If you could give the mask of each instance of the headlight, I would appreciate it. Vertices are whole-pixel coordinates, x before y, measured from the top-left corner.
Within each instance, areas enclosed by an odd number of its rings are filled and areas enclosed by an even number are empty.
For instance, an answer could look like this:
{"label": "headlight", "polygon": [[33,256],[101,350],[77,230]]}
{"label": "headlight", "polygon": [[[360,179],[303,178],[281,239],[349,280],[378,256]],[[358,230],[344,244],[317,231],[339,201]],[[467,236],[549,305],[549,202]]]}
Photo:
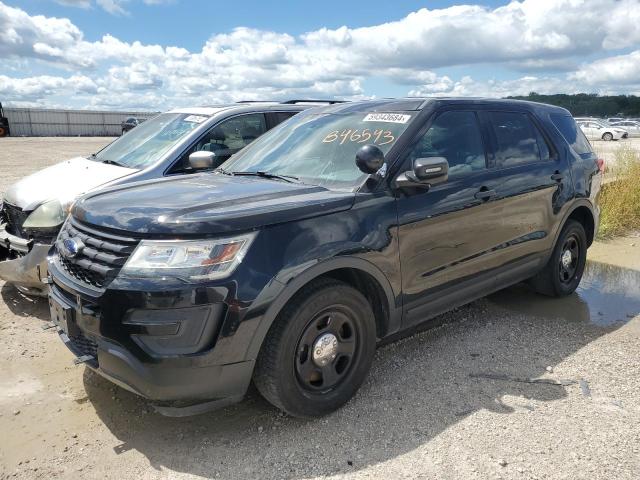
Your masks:
{"label": "headlight", "polygon": [[189,280],[208,280],[226,277],[231,274],[242,260],[256,235],[255,231],[254,233],[228,238],[212,240],[182,241],[149,241],[143,240],[137,247],[120,272],[122,276],[141,278],[167,276]]}
{"label": "headlight", "polygon": [[23,228],[51,228],[56,227],[62,224],[67,216],[67,212],[59,200],[53,200],[43,204],[36,209],[28,216],[23,225]]}

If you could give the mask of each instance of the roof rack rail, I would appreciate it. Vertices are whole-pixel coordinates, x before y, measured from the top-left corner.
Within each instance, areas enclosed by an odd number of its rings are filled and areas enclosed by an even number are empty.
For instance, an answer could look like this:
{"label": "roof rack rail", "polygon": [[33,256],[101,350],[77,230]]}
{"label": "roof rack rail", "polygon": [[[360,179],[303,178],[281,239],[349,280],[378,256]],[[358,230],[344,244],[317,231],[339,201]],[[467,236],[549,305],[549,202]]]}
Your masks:
{"label": "roof rack rail", "polygon": [[279,102],[282,104],[287,104],[310,103],[314,103],[333,104],[344,103],[347,101],[341,100],[329,100],[307,99],[292,99],[294,100],[290,100]]}
{"label": "roof rack rail", "polygon": [[270,100],[244,100],[235,102],[236,103],[244,104],[253,103],[279,103],[278,101]]}

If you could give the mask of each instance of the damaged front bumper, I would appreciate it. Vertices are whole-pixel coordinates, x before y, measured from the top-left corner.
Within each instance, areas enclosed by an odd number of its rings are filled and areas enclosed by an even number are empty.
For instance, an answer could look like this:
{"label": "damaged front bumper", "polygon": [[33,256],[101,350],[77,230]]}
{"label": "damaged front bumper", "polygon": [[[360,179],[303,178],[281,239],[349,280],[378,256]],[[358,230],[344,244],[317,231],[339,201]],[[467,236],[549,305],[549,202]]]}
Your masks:
{"label": "damaged front bumper", "polygon": [[46,295],[46,287],[41,280],[47,278],[47,255],[52,245],[38,243],[15,236],[6,231],[4,225],[0,225],[0,279],[17,286],[27,293]]}

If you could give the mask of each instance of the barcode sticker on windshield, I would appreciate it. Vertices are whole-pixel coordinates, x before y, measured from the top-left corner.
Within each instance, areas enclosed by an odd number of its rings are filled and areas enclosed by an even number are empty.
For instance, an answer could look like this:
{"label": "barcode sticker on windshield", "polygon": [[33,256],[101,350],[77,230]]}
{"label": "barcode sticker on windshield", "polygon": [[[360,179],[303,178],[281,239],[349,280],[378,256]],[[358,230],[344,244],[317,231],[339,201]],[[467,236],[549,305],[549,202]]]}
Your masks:
{"label": "barcode sticker on windshield", "polygon": [[185,122],[200,123],[204,122],[207,118],[206,116],[192,115],[190,115],[184,119]]}
{"label": "barcode sticker on windshield", "polygon": [[411,115],[391,113],[371,113],[366,115],[363,121],[368,122],[381,122],[396,123],[405,124],[411,119]]}

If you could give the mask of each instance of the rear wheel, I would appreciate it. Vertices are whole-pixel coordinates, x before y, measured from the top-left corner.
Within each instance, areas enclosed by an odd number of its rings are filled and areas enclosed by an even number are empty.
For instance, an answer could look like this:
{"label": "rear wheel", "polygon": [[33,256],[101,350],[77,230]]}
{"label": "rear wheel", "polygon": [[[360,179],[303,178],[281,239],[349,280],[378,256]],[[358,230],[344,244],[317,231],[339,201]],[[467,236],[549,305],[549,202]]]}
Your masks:
{"label": "rear wheel", "polygon": [[605,141],[609,141],[613,140],[613,135],[610,133],[608,132],[603,134],[602,139]]}
{"label": "rear wheel", "polygon": [[574,292],[581,280],[586,262],[587,243],[585,230],[581,223],[574,220],[568,220],[562,230],[550,259],[544,269],[531,280],[533,287],[540,293],[551,296],[565,296]]}
{"label": "rear wheel", "polygon": [[277,407],[294,416],[303,417],[316,417],[332,412],[347,402],[356,392],[366,377],[374,355],[376,338],[374,316],[370,305],[365,297],[357,290],[341,282],[329,278],[316,281],[303,288],[285,307],[273,324],[261,349],[254,374],[254,382],[263,396]]}

